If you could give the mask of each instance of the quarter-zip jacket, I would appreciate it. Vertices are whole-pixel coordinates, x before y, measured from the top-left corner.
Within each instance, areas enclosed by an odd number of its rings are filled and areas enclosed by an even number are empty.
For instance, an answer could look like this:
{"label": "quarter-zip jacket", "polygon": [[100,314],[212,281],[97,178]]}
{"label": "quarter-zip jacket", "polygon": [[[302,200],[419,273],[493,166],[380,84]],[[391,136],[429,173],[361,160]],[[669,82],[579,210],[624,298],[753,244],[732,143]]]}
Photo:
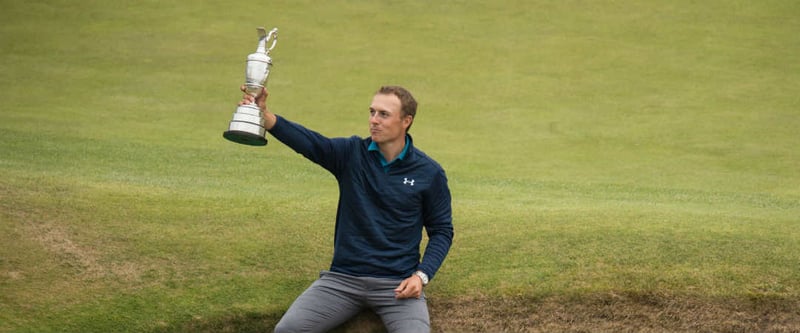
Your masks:
{"label": "quarter-zip jacket", "polygon": [[[412,138],[408,136],[408,147],[405,158],[394,160],[386,170],[380,163],[380,152],[368,150],[372,140],[354,136],[347,138],[329,138],[277,115],[277,122],[269,132],[277,139],[298,153],[332,173],[338,181],[339,195],[334,238],[334,252],[330,271],[359,276],[403,279],[419,269],[432,279],[442,264],[452,243],[453,233],[451,203],[451,197],[445,173],[440,165],[421,151],[414,148]],[[419,252],[423,226],[428,234],[428,243],[421,261]]]}

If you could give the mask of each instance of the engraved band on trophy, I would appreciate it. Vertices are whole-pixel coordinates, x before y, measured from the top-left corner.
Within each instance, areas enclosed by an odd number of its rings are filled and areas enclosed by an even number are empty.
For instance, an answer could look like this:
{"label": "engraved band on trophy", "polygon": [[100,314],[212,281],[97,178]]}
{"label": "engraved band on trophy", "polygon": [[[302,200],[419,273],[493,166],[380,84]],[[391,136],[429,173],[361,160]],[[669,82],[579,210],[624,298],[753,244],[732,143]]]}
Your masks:
{"label": "engraved band on trophy", "polygon": [[[223,133],[223,137],[231,141],[242,144],[256,146],[263,146],[267,144],[266,131],[264,127],[265,121],[258,106],[253,103],[238,106],[229,125],[228,130]],[[272,64],[272,60],[268,53],[275,47],[277,40],[277,34],[278,28],[273,28],[268,34],[263,27],[257,28],[259,39],[256,52],[248,55],[247,60],[245,74],[245,92],[255,97],[267,83],[267,81]],[[267,44],[271,41],[271,46],[267,49]]]}

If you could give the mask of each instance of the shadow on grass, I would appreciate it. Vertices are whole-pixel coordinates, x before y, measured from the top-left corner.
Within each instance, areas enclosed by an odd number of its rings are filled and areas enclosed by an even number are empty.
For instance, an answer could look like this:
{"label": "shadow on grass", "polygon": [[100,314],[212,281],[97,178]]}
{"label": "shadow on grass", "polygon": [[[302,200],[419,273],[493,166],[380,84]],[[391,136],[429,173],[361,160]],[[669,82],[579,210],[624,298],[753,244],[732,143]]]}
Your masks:
{"label": "shadow on grass", "polygon": [[[229,315],[215,318],[199,319],[195,319],[187,323],[181,323],[154,331],[153,333],[183,333],[187,332],[194,333],[218,333],[222,332],[253,333],[263,333],[272,332],[275,326],[283,314],[283,312],[277,313],[263,313],[249,312]],[[330,333],[382,333],[387,332],[379,317],[371,311],[366,310],[361,313]]]}

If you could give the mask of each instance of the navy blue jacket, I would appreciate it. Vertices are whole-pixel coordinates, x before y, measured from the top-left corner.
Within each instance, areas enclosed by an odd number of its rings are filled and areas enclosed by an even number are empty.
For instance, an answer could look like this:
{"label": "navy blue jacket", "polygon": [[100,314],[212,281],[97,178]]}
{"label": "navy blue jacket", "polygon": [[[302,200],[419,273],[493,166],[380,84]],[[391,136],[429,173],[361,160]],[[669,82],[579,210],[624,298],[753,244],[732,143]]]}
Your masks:
{"label": "navy blue jacket", "polygon": [[[444,260],[452,243],[453,233],[450,193],[445,172],[438,163],[413,146],[413,142],[409,135],[407,155],[402,159],[394,161],[386,171],[381,164],[379,152],[367,150],[372,140],[354,136],[347,138],[329,138],[279,116],[277,122],[269,133],[298,153],[332,173],[338,181],[340,195],[336,218],[333,261],[329,270],[350,275],[401,279],[408,277],[419,268],[432,279]],[[420,246],[423,225],[430,239],[420,263]]]}

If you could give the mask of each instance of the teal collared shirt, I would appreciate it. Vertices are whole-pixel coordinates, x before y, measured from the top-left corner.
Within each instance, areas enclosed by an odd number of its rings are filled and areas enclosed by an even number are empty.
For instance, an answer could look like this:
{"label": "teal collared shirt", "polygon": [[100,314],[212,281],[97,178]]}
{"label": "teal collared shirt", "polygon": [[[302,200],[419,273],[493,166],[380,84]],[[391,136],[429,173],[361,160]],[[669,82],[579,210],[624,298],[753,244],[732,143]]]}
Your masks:
{"label": "teal collared shirt", "polygon": [[368,147],[368,151],[374,151],[378,152],[379,159],[384,170],[384,172],[388,172],[392,164],[399,160],[404,159],[407,153],[409,145],[409,139],[406,134],[405,140],[405,144],[403,149],[399,155],[392,161],[387,161],[383,155],[380,151],[378,146],[373,140]]}

